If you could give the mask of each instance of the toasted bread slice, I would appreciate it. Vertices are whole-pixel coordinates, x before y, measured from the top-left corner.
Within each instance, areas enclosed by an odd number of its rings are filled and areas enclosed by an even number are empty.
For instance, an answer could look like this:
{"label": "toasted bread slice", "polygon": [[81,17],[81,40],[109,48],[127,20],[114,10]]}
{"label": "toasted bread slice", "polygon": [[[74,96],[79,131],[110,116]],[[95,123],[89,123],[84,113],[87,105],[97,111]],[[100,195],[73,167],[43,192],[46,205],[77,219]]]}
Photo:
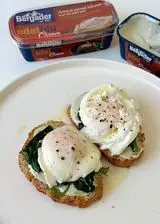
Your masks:
{"label": "toasted bread slice", "polygon": [[101,151],[107,159],[109,161],[114,165],[122,167],[129,167],[134,163],[140,158],[144,151],[144,142],[145,138],[144,133],[140,132],[137,137],[137,143],[139,150],[137,153],[131,153],[128,155],[127,155],[124,153],[122,153],[122,154],[118,156],[116,155],[117,156],[112,156],[110,151],[106,149],[107,150],[101,150]]}
{"label": "toasted bread slice", "polygon": [[59,121],[49,121],[45,123],[34,128],[28,135],[28,137],[22,149],[19,153],[18,159],[19,161],[19,166],[21,170],[24,174],[27,179],[33,184],[38,191],[43,193],[47,195],[53,200],[57,202],[66,204],[79,207],[86,207],[93,203],[93,202],[101,199],[103,191],[102,177],[101,174],[97,173],[95,174],[95,178],[94,182],[95,186],[95,190],[93,192],[85,194],[84,196],[71,196],[67,195],[61,196],[54,195],[54,194],[50,192],[46,184],[37,179],[30,171],[27,161],[25,159],[24,155],[22,151],[29,142],[34,137],[35,133],[38,133],[38,129],[40,129],[44,126],[50,125],[56,128],[61,127],[65,124],[64,123]]}
{"label": "toasted bread slice", "polygon": [[[144,151],[144,142],[145,138],[144,133],[143,134],[141,129],[140,132],[137,137],[137,142],[139,150],[139,152],[135,154],[129,153],[131,154],[127,156],[124,154],[117,156],[112,156],[110,151],[108,149],[104,150],[101,150],[101,151],[107,159],[109,161],[114,165],[121,167],[129,167],[138,160],[143,153]],[[71,116],[71,104],[68,108],[67,112],[68,116],[70,119],[73,125],[78,128],[76,123],[73,120]]]}

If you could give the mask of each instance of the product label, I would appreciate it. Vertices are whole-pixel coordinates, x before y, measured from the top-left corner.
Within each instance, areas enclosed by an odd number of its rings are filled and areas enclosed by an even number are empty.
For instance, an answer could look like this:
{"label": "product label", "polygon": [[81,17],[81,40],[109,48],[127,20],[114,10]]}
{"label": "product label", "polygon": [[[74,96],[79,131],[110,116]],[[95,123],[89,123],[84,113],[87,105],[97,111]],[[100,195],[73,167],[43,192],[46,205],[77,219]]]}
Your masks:
{"label": "product label", "polygon": [[49,8],[47,9],[35,10],[31,11],[18,13],[19,14],[15,15],[14,20],[16,25],[33,24],[46,23],[54,21],[55,19],[51,9]]}
{"label": "product label", "polygon": [[134,65],[152,73],[159,77],[160,77],[160,58],[157,57],[152,55],[153,54],[146,52],[148,51],[143,50],[140,48],[132,45],[126,42],[125,45],[125,57],[127,61]]}
{"label": "product label", "polygon": [[32,55],[35,61],[50,59],[61,57],[64,57],[74,55],[78,55],[80,54],[92,52],[104,49],[106,48],[108,43],[106,39],[104,38],[99,38],[93,40],[82,42],[84,41],[77,43],[73,43],[60,46],[55,46],[45,47],[47,46],[42,47],[43,45],[44,44],[40,44],[41,47],[39,49],[39,45],[37,45],[37,48],[31,48]]}
{"label": "product label", "polygon": [[149,62],[151,62],[152,58],[147,55],[146,53],[141,50],[140,50],[137,48],[130,45],[129,48],[130,51],[133,52],[140,57]]}
{"label": "product label", "polygon": [[117,16],[113,5],[105,1],[99,1],[92,1],[81,3],[65,5],[60,6],[41,9],[37,9],[18,13],[11,19],[9,23],[12,36],[15,36],[20,42],[25,44],[40,43],[50,41],[46,45],[50,45],[52,40],[53,45],[61,44],[61,40],[66,43],[73,42],[80,40],[86,40],[93,37],[97,38],[105,34],[106,34],[108,28],[116,24],[117,20]]}
{"label": "product label", "polygon": [[62,41],[48,41],[50,42],[36,43],[35,47],[38,48],[46,47],[53,46],[58,46],[62,44]]}

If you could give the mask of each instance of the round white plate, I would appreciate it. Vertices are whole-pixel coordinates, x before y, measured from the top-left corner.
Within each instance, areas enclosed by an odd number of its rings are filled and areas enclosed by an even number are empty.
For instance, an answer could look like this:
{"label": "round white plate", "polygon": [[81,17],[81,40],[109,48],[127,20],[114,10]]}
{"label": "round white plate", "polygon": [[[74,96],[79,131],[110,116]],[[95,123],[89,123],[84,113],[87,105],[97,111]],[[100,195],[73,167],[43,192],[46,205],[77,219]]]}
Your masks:
{"label": "round white plate", "polygon": [[[160,80],[152,75],[144,71],[128,65],[106,60],[102,60],[82,59],[83,60],[72,60],[55,63],[25,75],[14,82],[1,91],[0,96],[0,179],[0,223],[7,224],[46,224],[56,223],[75,224],[90,223],[94,224],[98,223],[127,224],[143,223],[148,224],[152,223],[156,224],[160,224],[160,120]],[[128,177],[111,191],[104,195],[102,200],[85,209],[76,208],[54,202],[44,195],[38,192],[25,178],[18,168],[17,160],[17,156],[30,129],[44,121],[53,118],[54,114],[77,97],[81,93],[97,86],[109,83],[113,83],[118,86],[126,89],[139,103],[141,112],[144,122],[144,128],[146,136],[146,148],[144,156],[136,165],[129,169]]]}

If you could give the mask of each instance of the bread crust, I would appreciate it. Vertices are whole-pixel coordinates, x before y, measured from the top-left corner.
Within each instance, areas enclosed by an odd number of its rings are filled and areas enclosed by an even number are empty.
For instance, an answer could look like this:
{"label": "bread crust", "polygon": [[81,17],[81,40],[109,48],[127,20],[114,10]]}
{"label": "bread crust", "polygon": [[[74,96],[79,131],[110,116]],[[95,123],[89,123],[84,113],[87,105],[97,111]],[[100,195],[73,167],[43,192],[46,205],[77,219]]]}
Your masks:
{"label": "bread crust", "polygon": [[120,155],[118,157],[117,155],[113,156],[112,156],[110,151],[106,149],[107,150],[101,150],[101,151],[105,157],[106,157],[108,161],[110,161],[113,165],[121,167],[130,167],[132,165],[143,155],[144,151],[144,144],[145,138],[144,133],[140,132],[137,137],[138,137],[138,143],[137,141],[138,147],[140,150],[138,154],[136,156],[128,158],[125,158]]}
{"label": "bread crust", "polygon": [[64,125],[64,123],[60,121],[49,121],[45,123],[34,128],[28,135],[28,137],[22,148],[23,149],[19,152],[18,159],[20,169],[24,174],[27,179],[31,182],[38,191],[48,196],[53,200],[57,202],[70,205],[75,206],[82,208],[84,208],[88,206],[94,202],[100,200],[102,196],[103,190],[102,176],[99,173],[95,174],[95,188],[94,192],[90,193],[86,196],[67,196],[69,195],[59,196],[53,195],[48,189],[46,184],[40,181],[36,178],[34,177],[30,171],[26,160],[25,159],[22,151],[32,138],[36,130],[44,125],[51,125],[55,127],[60,127]]}
{"label": "bread crust", "polygon": [[71,116],[71,105],[69,105],[67,110],[67,114],[72,124],[77,128],[78,128],[77,125],[73,120]]}
{"label": "bread crust", "polygon": [[[117,156],[112,156],[110,151],[108,149],[102,150],[101,151],[102,153],[108,161],[112,163],[113,165],[121,167],[129,167],[131,166],[143,155],[144,151],[144,145],[145,137],[144,132],[143,134],[141,129],[140,132],[138,135],[138,147],[140,148],[140,152],[138,153],[136,157],[124,158],[120,155],[119,156],[115,155]],[[69,105],[67,112],[68,116],[70,119],[73,125],[78,128],[76,124],[73,120],[71,116],[71,105]]]}

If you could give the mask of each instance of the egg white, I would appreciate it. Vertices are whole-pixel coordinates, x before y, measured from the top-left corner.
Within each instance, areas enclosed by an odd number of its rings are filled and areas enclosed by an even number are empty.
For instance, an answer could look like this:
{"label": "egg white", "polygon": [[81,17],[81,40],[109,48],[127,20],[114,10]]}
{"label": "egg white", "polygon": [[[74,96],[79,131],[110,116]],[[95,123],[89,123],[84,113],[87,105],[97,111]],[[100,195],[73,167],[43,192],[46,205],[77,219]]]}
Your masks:
{"label": "egg white", "polygon": [[[136,137],[140,130],[140,125],[142,124],[142,120],[135,102],[132,98],[130,98],[124,90],[118,88],[111,84],[107,84],[109,85],[104,85],[97,88],[93,89],[86,94],[82,97],[74,102],[71,107],[71,116],[75,123],[78,124],[78,121],[75,114],[78,112],[74,109],[79,107],[79,114],[82,122],[85,126],[80,131],[87,135],[91,139],[93,143],[99,144],[101,150],[109,149],[112,155],[120,155],[129,145]],[[74,107],[74,104],[79,104],[79,106]],[[109,120],[113,121],[113,123],[109,123]],[[112,104],[115,109],[112,109]]]}
{"label": "egg white", "polygon": [[[50,188],[57,183],[56,182],[60,183],[69,182],[73,182],[77,180],[81,177],[85,177],[89,174],[94,171],[96,172],[102,167],[100,159],[101,155],[97,147],[85,136],[81,133],[75,128],[69,125],[67,125],[56,129],[46,135],[42,142],[42,146],[39,150],[38,162],[44,174],[46,182]],[[71,149],[74,145],[74,151]]]}

